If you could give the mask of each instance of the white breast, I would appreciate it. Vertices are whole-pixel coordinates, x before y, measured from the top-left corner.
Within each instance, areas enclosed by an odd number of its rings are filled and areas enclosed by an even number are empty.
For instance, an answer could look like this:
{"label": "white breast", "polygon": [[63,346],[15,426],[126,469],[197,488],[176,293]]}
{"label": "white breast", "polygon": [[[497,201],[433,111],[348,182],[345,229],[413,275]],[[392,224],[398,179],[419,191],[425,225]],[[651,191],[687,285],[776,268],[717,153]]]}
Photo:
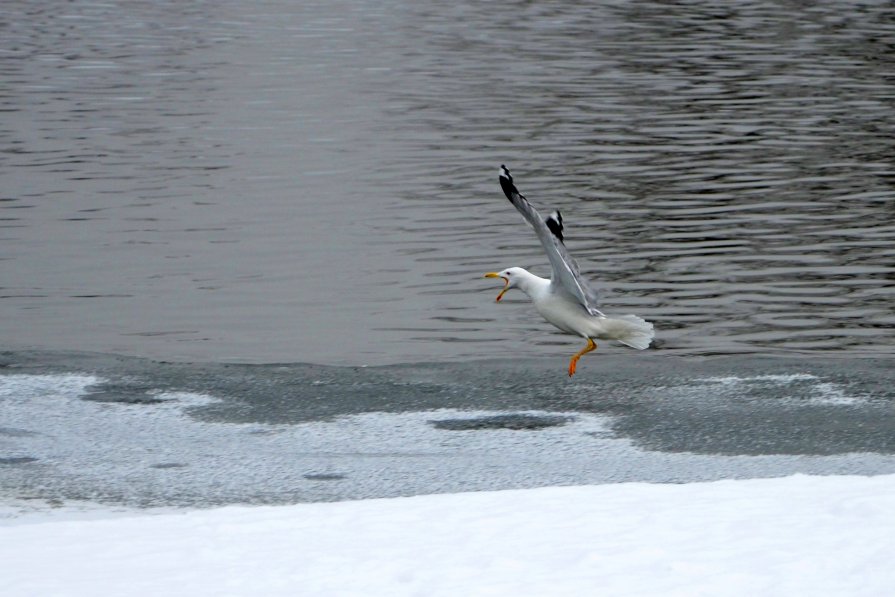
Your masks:
{"label": "white breast", "polygon": [[562,295],[554,294],[548,292],[536,297],[532,297],[535,308],[544,319],[561,330],[584,337],[591,337],[595,330],[596,317],[592,316],[576,301],[568,299]]}

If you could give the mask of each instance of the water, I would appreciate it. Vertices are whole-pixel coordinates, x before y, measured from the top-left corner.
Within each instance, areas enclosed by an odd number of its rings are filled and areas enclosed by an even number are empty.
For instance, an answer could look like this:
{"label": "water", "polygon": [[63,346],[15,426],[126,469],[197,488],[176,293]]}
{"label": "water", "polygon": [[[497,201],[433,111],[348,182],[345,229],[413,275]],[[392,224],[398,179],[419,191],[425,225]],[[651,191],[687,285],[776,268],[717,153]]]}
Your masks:
{"label": "water", "polygon": [[530,200],[565,212],[570,248],[604,293],[608,312],[634,312],[655,322],[663,352],[684,355],[809,351],[850,356],[892,355],[894,226],[891,134],[895,123],[895,13],[888,3],[835,2],[805,7],[780,2],[704,3],[615,2],[581,6],[562,3],[505,5],[429,2],[157,2],[142,4],[40,1],[3,3],[4,47],[0,59],[0,171],[4,180],[0,205],[0,333],[6,346],[90,350],[181,360],[369,364],[568,354],[576,346],[520,304],[492,304],[496,289],[480,273],[517,264],[547,275],[546,261],[531,232],[500,195],[495,168],[505,161]]}
{"label": "water", "polygon": [[[887,2],[711,2],[489,3],[381,0],[220,2],[7,0],[0,7],[0,330],[5,401],[0,426],[0,479],[4,496],[164,505],[330,499],[621,480],[674,481],[811,472],[892,472],[892,370],[895,285],[895,171],[892,142],[895,108],[895,9]],[[655,323],[658,339],[646,354],[607,344],[583,360],[573,381],[562,374],[579,341],[550,328],[519,296],[494,304],[498,288],[481,274],[517,264],[547,276],[547,261],[534,236],[499,191],[496,167],[507,163],[522,191],[538,206],[563,210],[568,247],[603,295],[605,312],[637,314]],[[121,455],[106,462],[92,439],[100,436]]]}

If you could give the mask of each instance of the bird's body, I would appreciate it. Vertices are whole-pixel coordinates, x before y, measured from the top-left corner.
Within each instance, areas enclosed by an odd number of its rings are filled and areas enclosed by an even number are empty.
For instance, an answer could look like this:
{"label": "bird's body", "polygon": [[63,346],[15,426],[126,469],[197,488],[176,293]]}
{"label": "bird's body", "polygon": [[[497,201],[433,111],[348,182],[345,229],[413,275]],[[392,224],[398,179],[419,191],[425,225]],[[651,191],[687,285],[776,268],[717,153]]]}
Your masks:
{"label": "bird's body", "polygon": [[634,315],[608,317],[596,307],[597,295],[580,276],[576,262],[568,253],[563,243],[562,215],[555,211],[546,221],[516,189],[508,170],[502,165],[500,175],[500,183],[507,197],[533,227],[542,243],[553,268],[553,277],[548,280],[535,275],[522,268],[514,267],[499,272],[489,273],[485,277],[499,277],[506,281],[505,287],[497,297],[498,302],[509,288],[518,288],[530,297],[535,308],[544,319],[562,331],[587,339],[588,345],[571,358],[568,375],[574,375],[578,360],[582,355],[595,349],[594,339],[619,341],[632,348],[643,349],[648,347],[654,335],[652,324]]}

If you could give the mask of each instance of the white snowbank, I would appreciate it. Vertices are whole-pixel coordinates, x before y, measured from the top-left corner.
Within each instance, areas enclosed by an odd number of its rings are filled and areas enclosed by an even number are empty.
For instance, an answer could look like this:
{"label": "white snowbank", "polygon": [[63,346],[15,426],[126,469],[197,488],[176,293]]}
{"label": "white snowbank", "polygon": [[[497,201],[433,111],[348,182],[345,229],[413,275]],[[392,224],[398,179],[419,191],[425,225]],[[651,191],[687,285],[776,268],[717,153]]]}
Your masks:
{"label": "white snowbank", "polygon": [[93,520],[16,519],[0,527],[0,595],[257,596],[423,596],[768,595],[895,595],[895,475],[874,477],[805,477],[672,485],[627,484],[444,495],[279,507],[241,507]]}

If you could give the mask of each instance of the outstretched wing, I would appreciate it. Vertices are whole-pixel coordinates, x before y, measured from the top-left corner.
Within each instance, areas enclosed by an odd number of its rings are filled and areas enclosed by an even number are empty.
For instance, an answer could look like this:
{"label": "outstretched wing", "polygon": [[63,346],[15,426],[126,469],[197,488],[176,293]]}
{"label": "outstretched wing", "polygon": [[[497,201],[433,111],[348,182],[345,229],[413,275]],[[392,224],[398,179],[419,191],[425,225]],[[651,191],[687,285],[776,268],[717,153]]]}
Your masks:
{"label": "outstretched wing", "polygon": [[579,301],[586,310],[593,315],[603,315],[597,307],[598,295],[581,277],[577,263],[568,252],[563,243],[563,230],[562,215],[556,210],[545,220],[539,213],[517,189],[507,168],[501,164],[499,178],[502,190],[510,201],[533,228],[544,248],[553,270],[552,284]]}

